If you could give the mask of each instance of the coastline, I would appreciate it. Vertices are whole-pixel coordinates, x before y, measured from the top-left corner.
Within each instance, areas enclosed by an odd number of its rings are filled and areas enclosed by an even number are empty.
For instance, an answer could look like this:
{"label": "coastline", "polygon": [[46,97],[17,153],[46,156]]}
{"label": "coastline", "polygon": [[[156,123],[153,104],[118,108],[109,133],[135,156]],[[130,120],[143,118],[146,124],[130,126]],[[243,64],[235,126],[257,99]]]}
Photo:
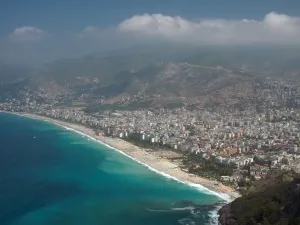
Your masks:
{"label": "coastline", "polygon": [[122,139],[116,138],[107,137],[100,135],[96,135],[93,130],[82,125],[75,124],[54,119],[46,117],[33,114],[24,113],[8,112],[2,111],[5,113],[9,113],[34,119],[44,121],[55,124],[66,129],[83,135],[108,147],[108,148],[118,152],[144,166],[156,173],[157,173],[165,177],[190,186],[195,188],[203,192],[217,196],[229,203],[240,196],[240,194],[230,187],[224,185],[219,182],[210,180],[208,179],[191,174],[180,169],[177,164],[166,158],[161,157],[153,152],[149,152],[149,149],[141,148],[130,143]]}

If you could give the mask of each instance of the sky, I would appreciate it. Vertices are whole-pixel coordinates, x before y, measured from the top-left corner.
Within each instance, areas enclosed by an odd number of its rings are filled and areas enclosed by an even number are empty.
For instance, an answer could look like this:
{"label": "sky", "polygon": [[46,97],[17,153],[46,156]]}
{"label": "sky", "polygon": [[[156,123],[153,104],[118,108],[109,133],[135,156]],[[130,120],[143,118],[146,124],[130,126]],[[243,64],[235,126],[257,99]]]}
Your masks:
{"label": "sky", "polygon": [[0,62],[30,63],[34,61],[49,61],[64,57],[74,57],[98,50],[120,48],[140,42],[144,43],[165,40],[183,44],[195,44],[200,45],[213,44],[217,45],[236,44],[300,44],[300,0],[253,0],[249,1],[233,0],[128,0],[28,0],[1,0],[0,9]]}

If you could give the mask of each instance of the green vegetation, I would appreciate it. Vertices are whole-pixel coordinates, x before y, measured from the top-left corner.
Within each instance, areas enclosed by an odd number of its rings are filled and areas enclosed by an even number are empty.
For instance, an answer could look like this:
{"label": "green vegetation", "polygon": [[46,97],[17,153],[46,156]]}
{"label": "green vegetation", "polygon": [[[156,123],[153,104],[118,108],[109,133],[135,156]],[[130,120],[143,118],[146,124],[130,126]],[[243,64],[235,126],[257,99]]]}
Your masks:
{"label": "green vegetation", "polygon": [[125,110],[132,111],[134,110],[150,108],[152,101],[146,101],[144,102],[136,102],[126,105],[109,104],[97,105],[90,105],[83,110],[87,113],[93,113],[101,111],[106,111]]}
{"label": "green vegetation", "polygon": [[168,109],[173,109],[181,107],[185,106],[184,105],[182,102],[175,102],[171,103],[168,103],[164,104],[164,107]]}
{"label": "green vegetation", "polygon": [[219,180],[221,176],[231,176],[234,170],[235,169],[236,169],[235,165],[229,164],[231,165],[222,164],[218,164],[211,160],[206,160],[199,157],[198,155],[194,154],[190,154],[185,157],[187,158],[183,160],[183,164],[188,168],[189,172],[206,178]]}
{"label": "green vegetation", "polygon": [[288,172],[277,172],[268,176],[267,179],[254,182],[249,192],[242,197],[236,200],[229,205],[220,210],[220,218],[221,224],[244,225],[254,225],[258,224],[265,225],[300,225],[300,175],[290,171]]}
{"label": "green vegetation", "polygon": [[125,110],[127,109],[126,106],[116,105],[106,104],[104,105],[91,105],[85,108],[84,111],[87,113],[93,113],[101,111],[107,111],[111,110],[109,111],[121,110]]}
{"label": "green vegetation", "polygon": [[152,101],[147,101],[143,102],[135,102],[130,104],[126,106],[125,107],[129,110],[144,109],[149,108],[151,105]]}

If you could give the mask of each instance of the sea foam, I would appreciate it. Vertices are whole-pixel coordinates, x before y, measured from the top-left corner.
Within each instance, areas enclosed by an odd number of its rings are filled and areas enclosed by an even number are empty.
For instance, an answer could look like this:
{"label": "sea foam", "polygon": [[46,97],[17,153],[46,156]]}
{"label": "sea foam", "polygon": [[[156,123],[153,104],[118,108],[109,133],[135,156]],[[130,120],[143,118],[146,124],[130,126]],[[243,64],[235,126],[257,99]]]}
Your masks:
{"label": "sea foam", "polygon": [[197,184],[180,180],[179,179],[164,172],[158,170],[148,165],[129,155],[124,152],[101,141],[89,135],[78,130],[59,123],[51,120],[38,118],[25,115],[21,116],[26,116],[32,118],[45,121],[59,126],[62,127],[67,130],[77,133],[103,145],[115,151],[116,151],[125,156],[142,165],[152,171],[158,174],[163,176],[168,179],[176,181],[176,182],[184,184],[194,188],[202,193],[217,196],[222,199],[229,203],[231,200],[230,201],[230,196],[224,193],[219,193],[211,190],[205,187],[200,184]]}
{"label": "sea foam", "polygon": [[[148,165],[129,155],[120,150],[105,143],[89,135],[77,130],[58,123],[54,123],[68,130],[70,130],[77,133],[87,137],[109,148],[114,150],[140,164],[146,167],[150,170],[158,174],[163,176],[168,179],[170,179],[189,186],[194,188],[202,192],[203,193],[217,196],[227,202],[230,202],[230,198],[229,195],[223,193],[219,193],[211,190],[199,184],[196,184],[191,182],[187,182],[180,180],[179,179],[164,172],[158,170]],[[53,122],[48,120],[47,120],[49,122]]]}
{"label": "sea foam", "polygon": [[[78,130],[69,127],[58,122],[55,122],[51,120],[34,117],[35,116],[16,114],[20,116],[32,118],[37,120],[41,120],[46,122],[51,123],[64,128],[65,129],[79,134],[89,139],[99,143],[109,148],[114,150],[127,157],[144,166],[154,172],[165,177],[190,186],[200,191],[200,192],[215,195],[227,201],[229,201],[229,196],[225,194],[221,194],[210,190],[208,188],[204,187],[201,185],[189,182],[185,182],[178,179],[166,173],[157,170],[144,163],[143,163],[136,159],[128,155],[122,151],[98,140],[93,137]],[[218,224],[218,211],[221,207],[221,205],[210,211],[208,216],[210,217],[210,221],[209,224]],[[172,211],[190,210],[193,212],[194,209],[189,207],[184,207],[186,208],[171,208]],[[182,224],[193,224],[193,220],[181,220]]]}

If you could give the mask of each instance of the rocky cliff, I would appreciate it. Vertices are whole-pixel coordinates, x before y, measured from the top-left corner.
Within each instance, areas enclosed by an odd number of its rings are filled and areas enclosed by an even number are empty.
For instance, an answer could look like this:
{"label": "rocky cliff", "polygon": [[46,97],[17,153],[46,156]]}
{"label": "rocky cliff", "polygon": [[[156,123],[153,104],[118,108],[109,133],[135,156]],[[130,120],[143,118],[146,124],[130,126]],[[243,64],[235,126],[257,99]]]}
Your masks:
{"label": "rocky cliff", "polygon": [[256,224],[265,225],[300,225],[300,175],[293,172],[273,172],[266,178],[268,179],[255,182],[244,196],[221,208],[219,212],[219,220],[222,225],[258,225]]}

